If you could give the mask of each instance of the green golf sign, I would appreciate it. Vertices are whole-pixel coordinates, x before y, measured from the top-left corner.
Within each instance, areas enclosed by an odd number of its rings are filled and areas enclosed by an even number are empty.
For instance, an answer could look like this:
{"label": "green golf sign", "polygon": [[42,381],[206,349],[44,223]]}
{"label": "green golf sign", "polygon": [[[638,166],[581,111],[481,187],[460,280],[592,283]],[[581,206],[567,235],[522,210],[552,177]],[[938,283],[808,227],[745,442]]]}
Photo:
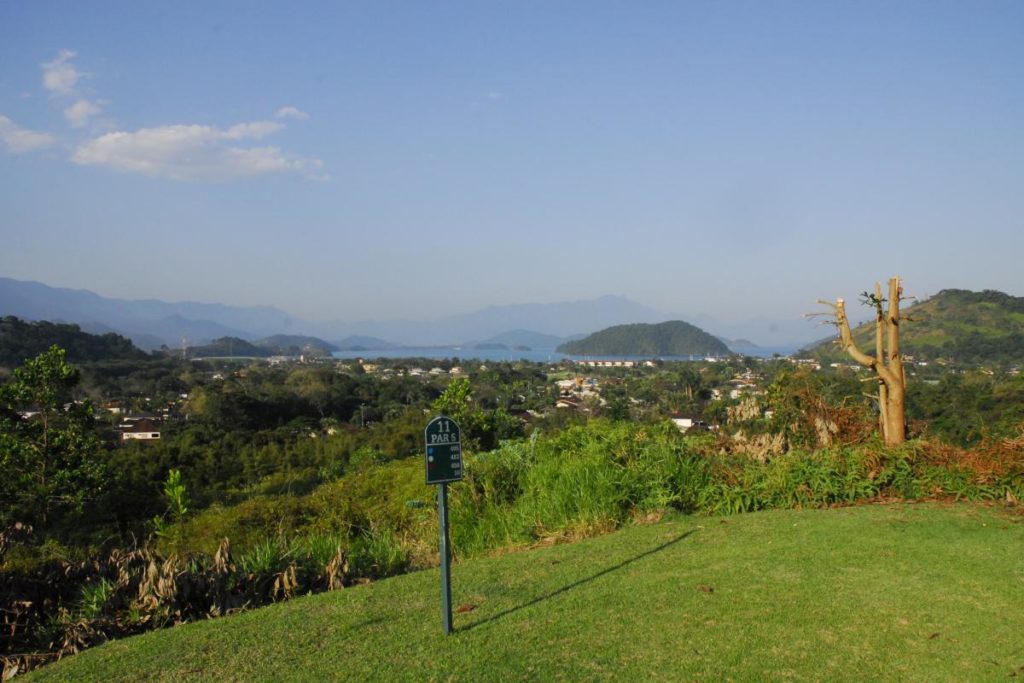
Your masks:
{"label": "green golf sign", "polygon": [[425,458],[426,484],[438,484],[439,547],[441,562],[441,594],[442,624],[445,634],[453,633],[451,602],[451,592],[450,569],[451,555],[449,533],[447,494],[448,483],[463,480],[461,442],[461,432],[457,423],[449,417],[442,415],[430,420],[425,429]]}
{"label": "green golf sign", "polygon": [[457,423],[449,417],[439,416],[430,421],[425,429],[425,443],[426,447],[425,462],[426,484],[437,484],[462,480],[463,476],[461,442],[461,432]]}

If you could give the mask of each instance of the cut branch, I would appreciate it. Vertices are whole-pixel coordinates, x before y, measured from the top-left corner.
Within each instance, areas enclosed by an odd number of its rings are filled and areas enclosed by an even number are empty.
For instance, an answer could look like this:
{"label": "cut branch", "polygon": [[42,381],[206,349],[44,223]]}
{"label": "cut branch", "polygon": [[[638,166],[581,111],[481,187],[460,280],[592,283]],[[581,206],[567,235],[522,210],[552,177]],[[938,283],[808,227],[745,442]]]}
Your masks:
{"label": "cut branch", "polygon": [[[897,445],[905,441],[905,374],[900,351],[900,316],[899,305],[902,295],[902,289],[899,277],[892,277],[888,283],[888,299],[882,299],[881,283],[876,283],[873,295],[865,292],[863,296],[864,303],[872,305],[876,311],[875,352],[874,357],[860,350],[855,343],[846,312],[844,299],[838,298],[835,303],[824,301],[819,302],[833,308],[841,346],[846,353],[858,363],[874,371],[878,383],[879,425],[887,445]],[[888,301],[888,311],[884,310],[883,304]]]}

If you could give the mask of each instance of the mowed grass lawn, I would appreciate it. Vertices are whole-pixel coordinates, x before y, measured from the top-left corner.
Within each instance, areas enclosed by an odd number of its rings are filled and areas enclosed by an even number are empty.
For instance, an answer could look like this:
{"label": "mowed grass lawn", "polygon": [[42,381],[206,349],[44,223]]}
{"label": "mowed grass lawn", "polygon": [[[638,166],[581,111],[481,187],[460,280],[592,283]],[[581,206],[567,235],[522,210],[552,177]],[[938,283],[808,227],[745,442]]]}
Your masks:
{"label": "mowed grass lawn", "polygon": [[644,681],[883,680],[960,681],[1024,679],[1024,517],[995,506],[932,503],[912,505],[873,505],[831,510],[776,511],[723,518],[675,516],[587,541],[462,562],[453,567],[453,603],[467,611],[455,614],[456,634],[441,634],[438,571],[428,571],[110,643],[36,671],[27,680],[162,681],[346,680],[367,681],[639,680]]}

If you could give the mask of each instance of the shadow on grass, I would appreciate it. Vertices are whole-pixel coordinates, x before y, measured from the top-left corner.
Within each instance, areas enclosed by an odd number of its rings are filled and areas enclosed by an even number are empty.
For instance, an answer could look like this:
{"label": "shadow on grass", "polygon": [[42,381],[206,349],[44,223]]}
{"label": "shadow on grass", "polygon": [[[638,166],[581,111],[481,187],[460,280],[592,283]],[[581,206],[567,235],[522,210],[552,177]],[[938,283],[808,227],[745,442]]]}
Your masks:
{"label": "shadow on grass", "polygon": [[470,630],[490,622],[504,618],[516,612],[557,596],[594,581],[606,575],[619,570],[639,560],[662,551],[681,541],[694,533],[696,529],[692,529],[660,545],[602,570],[590,576],[578,580],[572,583],[542,595],[522,604],[510,608],[488,617],[456,629],[456,633]]}

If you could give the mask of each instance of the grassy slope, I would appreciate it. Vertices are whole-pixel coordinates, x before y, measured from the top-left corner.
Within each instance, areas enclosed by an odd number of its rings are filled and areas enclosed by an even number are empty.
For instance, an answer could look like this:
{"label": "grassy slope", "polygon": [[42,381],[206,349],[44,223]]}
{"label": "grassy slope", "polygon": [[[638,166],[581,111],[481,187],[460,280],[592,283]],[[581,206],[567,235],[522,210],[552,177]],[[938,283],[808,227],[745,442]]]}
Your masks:
{"label": "grassy slope", "polygon": [[[998,360],[1024,360],[1024,349],[1013,341],[1024,334],[1024,298],[1014,297],[996,292],[971,292],[963,290],[944,290],[931,298],[903,309],[904,324],[901,328],[901,347],[904,353],[921,355],[933,359],[950,355],[957,357],[973,357],[980,352],[981,357],[996,355]],[[875,324],[874,319],[853,329],[854,339],[860,349],[873,354],[875,342]],[[831,339],[814,347],[811,354],[824,360],[852,362]],[[978,339],[997,344],[996,348],[977,350]],[[863,313],[869,309],[860,308],[857,313]],[[856,302],[849,302],[851,312]]]}
{"label": "grassy slope", "polygon": [[1024,518],[998,509],[963,505],[923,504],[759,513],[728,518],[678,517],[578,543],[471,561],[453,567],[454,604],[475,604],[475,610],[455,616],[456,635],[440,635],[437,571],[422,572],[336,593],[308,597],[243,614],[113,642],[37,671],[30,680],[416,680],[880,680],[1001,680],[1024,674]]}

